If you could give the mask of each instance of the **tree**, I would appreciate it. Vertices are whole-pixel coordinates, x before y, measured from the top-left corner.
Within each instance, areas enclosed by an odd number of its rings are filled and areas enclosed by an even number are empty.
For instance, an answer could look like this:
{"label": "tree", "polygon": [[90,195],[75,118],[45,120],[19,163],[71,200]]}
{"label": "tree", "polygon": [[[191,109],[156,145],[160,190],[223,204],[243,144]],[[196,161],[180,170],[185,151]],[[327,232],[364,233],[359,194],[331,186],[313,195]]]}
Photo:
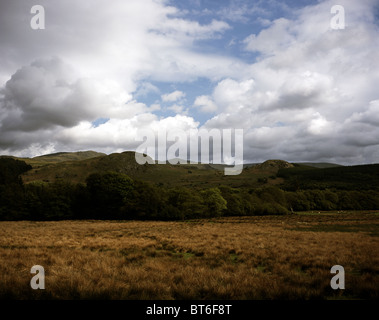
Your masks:
{"label": "tree", "polygon": [[116,218],[120,216],[121,208],[123,208],[128,197],[133,188],[133,180],[124,174],[111,172],[103,174],[96,173],[89,176],[86,181],[91,203],[91,207],[94,213],[94,218]]}
{"label": "tree", "polygon": [[310,203],[303,191],[297,191],[295,192],[286,192],[286,200],[288,204],[289,209],[291,209],[294,211],[306,211],[310,210]]}
{"label": "tree", "polygon": [[202,217],[207,210],[207,206],[205,205],[204,200],[201,194],[197,190],[191,189],[184,187],[172,189],[168,192],[167,204],[167,208],[166,213],[168,218],[175,219],[186,219],[197,218]]}
{"label": "tree", "polygon": [[222,196],[227,202],[227,208],[224,215],[240,216],[249,215],[253,214],[254,208],[253,201],[253,197],[249,193],[244,190],[241,190],[236,188],[232,188],[228,186],[222,186],[218,189],[220,189]]}
{"label": "tree", "polygon": [[212,188],[202,191],[202,195],[204,200],[204,204],[206,205],[208,209],[205,215],[208,216],[219,216],[223,215],[224,210],[228,209],[227,208],[227,202],[222,196],[221,192],[219,188]]}
{"label": "tree", "polygon": [[0,158],[0,183],[1,185],[5,185],[11,183],[18,183],[19,181],[19,176],[23,173],[31,169],[32,167],[24,162],[25,161],[16,160],[12,158]]}
{"label": "tree", "polygon": [[31,166],[26,164],[24,161],[16,160],[12,158],[0,158],[0,219],[5,220],[15,220],[27,218],[27,213],[25,210],[24,186],[20,175],[25,172],[31,169]]}
{"label": "tree", "polygon": [[135,180],[133,184],[133,188],[128,194],[125,199],[124,205],[122,209],[121,217],[125,218],[146,219],[156,219],[161,216],[161,213],[163,209],[163,195],[157,187],[149,183],[137,180]]}

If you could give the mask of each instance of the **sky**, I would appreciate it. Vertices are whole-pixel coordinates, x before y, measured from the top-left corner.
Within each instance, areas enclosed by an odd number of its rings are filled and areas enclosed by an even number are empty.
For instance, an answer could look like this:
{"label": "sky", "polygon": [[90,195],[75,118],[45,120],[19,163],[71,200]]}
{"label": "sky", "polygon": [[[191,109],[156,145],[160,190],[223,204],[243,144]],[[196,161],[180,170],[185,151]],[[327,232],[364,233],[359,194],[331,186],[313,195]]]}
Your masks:
{"label": "sky", "polygon": [[[379,2],[375,0],[309,0],[256,0],[190,0],[186,1],[164,0],[54,0],[0,0],[0,154],[30,157],[56,152],[92,150],[107,153],[135,150],[138,146],[138,129],[177,128],[186,132],[192,129],[243,129],[244,162],[260,162],[270,159],[281,159],[292,162],[331,162],[349,165],[379,162]],[[30,9],[37,4],[44,8],[45,29],[33,29],[31,22],[36,15]],[[331,23],[337,13],[330,10],[336,3],[344,8],[344,27],[336,29]]]}

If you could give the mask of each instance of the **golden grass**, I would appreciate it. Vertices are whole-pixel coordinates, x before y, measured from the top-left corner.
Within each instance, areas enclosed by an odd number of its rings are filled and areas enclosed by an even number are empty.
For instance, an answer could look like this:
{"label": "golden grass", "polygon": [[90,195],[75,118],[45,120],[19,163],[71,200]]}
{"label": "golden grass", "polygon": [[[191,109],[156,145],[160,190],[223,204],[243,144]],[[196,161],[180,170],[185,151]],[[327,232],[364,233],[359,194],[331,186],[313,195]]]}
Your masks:
{"label": "golden grass", "polygon": [[[275,216],[263,217],[225,218],[184,222],[102,221],[20,222],[0,222],[0,299],[142,299],[369,299],[379,299],[379,240],[378,235],[379,215],[371,213],[350,213],[348,214]],[[45,269],[46,290],[33,290],[30,286],[31,275],[30,270],[33,265],[42,265]],[[345,268],[345,290],[332,290],[330,286],[331,275],[330,268],[338,264]]]}

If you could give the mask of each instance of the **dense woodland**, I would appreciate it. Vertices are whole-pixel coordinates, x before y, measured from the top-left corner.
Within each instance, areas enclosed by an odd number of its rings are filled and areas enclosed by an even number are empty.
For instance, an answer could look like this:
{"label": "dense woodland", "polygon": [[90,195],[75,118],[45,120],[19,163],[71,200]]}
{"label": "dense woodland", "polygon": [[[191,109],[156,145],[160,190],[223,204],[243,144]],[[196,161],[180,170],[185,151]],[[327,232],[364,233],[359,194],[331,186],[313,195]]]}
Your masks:
{"label": "dense woodland", "polygon": [[255,188],[235,188],[225,185],[209,188],[203,186],[194,188],[182,187],[168,188],[164,186],[134,179],[124,174],[112,172],[104,173],[96,173],[89,175],[85,183],[72,183],[57,180],[53,183],[39,182],[24,184],[19,175],[29,170],[31,166],[22,161],[3,157],[0,161],[0,220],[50,220],[73,219],[139,219],[176,220],[225,216],[268,215],[290,214],[297,211],[324,210],[379,210],[379,198],[378,177],[379,169],[377,165],[360,167],[309,170],[299,167],[278,170],[277,177],[285,178],[285,183],[278,186],[263,186]]}

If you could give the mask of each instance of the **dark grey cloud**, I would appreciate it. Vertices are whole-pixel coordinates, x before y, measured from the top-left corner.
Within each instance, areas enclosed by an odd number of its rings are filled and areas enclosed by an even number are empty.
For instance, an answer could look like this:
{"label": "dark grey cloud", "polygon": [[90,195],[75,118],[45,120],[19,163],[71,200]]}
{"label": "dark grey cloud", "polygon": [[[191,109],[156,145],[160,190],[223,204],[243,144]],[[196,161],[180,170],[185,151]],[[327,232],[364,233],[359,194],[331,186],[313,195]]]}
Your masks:
{"label": "dark grey cloud", "polygon": [[3,96],[0,101],[0,110],[4,115],[1,121],[1,131],[25,131],[25,132],[51,128],[56,126],[69,127],[74,125],[84,119],[93,120],[97,117],[91,110],[91,103],[88,89],[83,81],[70,82],[69,68],[58,58],[53,58],[48,60],[39,60],[16,71],[5,85],[2,91]]}

